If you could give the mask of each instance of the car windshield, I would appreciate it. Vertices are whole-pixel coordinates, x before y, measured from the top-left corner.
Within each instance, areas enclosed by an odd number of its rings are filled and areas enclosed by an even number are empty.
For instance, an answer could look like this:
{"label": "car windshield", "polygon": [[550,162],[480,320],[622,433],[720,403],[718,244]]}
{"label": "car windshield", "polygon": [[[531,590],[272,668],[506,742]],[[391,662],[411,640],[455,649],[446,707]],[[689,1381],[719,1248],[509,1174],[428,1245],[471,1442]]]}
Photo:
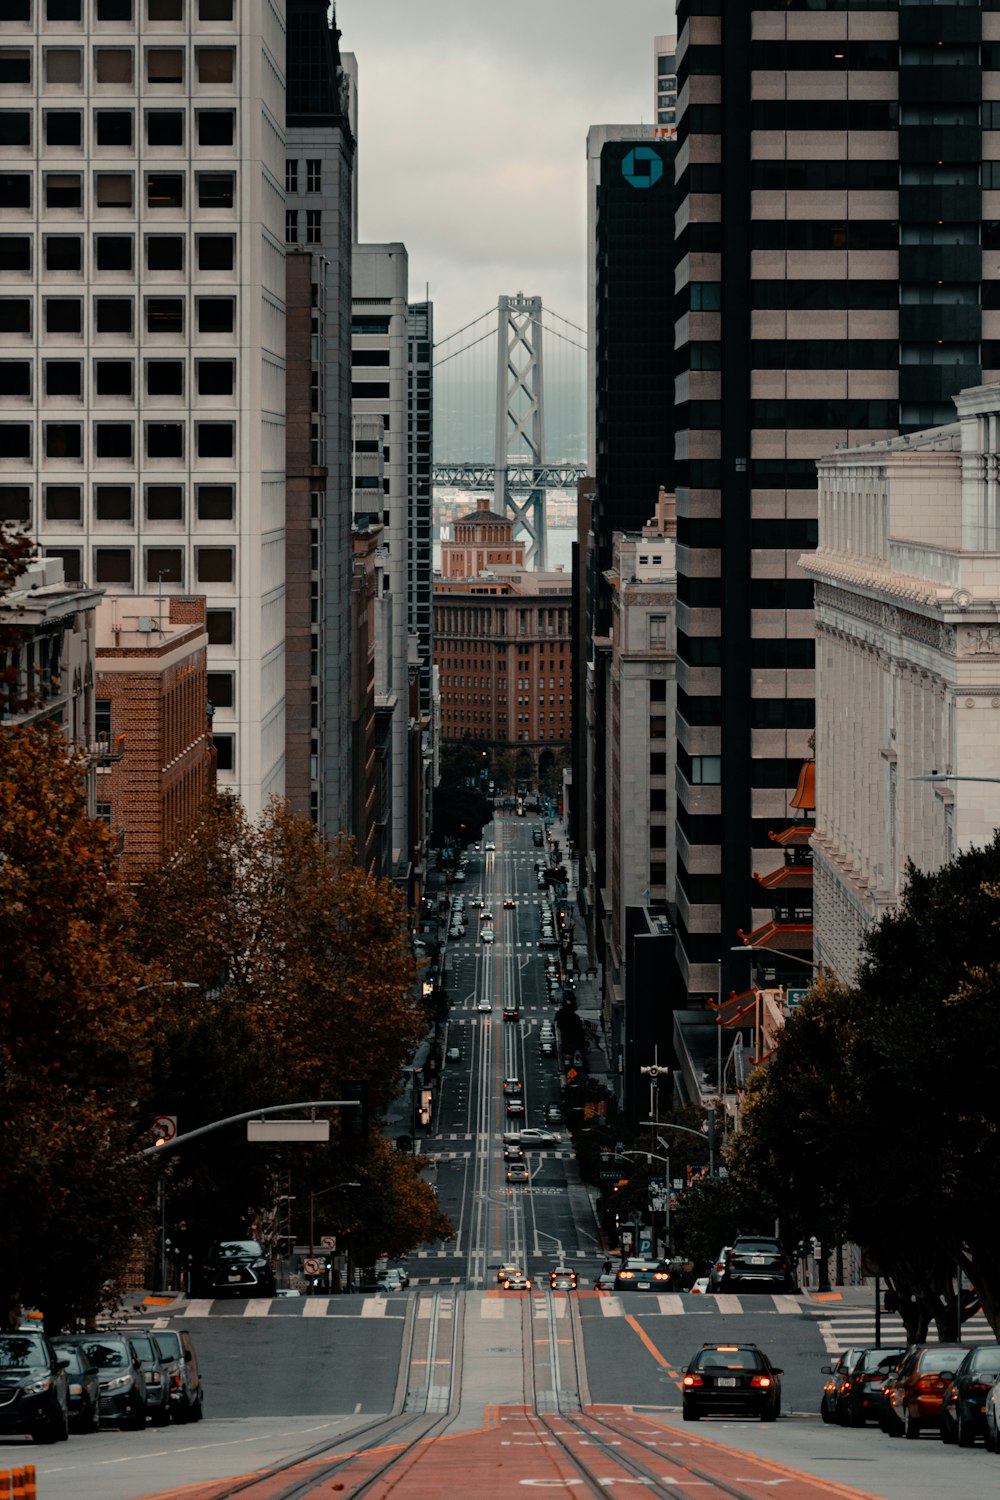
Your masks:
{"label": "car windshield", "polygon": [[735,1253],[740,1255],[749,1254],[762,1254],[775,1255],[779,1253],[778,1249],[773,1241],[761,1240],[741,1240],[735,1248]]}
{"label": "car windshield", "polygon": [[130,1340],[140,1360],[145,1361],[154,1361],[158,1358],[148,1334],[130,1334]]}
{"label": "car windshield", "polygon": [[760,1355],[757,1351],[745,1349],[711,1349],[702,1351],[692,1362],[692,1369],[712,1369],[717,1368],[747,1370],[754,1370],[762,1368],[763,1362]]}
{"label": "car windshield", "polygon": [[258,1255],[262,1253],[256,1241],[238,1240],[237,1241],[219,1242],[213,1245],[209,1253],[210,1258],[227,1259],[232,1259]]}
{"label": "car windshield", "polygon": [[941,1348],[928,1348],[922,1352],[918,1363],[918,1367],[921,1373],[929,1372],[934,1373],[949,1369],[954,1370],[957,1364],[964,1355],[964,1351],[951,1347]]}
{"label": "car windshield", "polygon": [[32,1370],[47,1369],[49,1364],[45,1349],[38,1339],[19,1335],[0,1336],[0,1369],[23,1370]]}
{"label": "car windshield", "polygon": [[879,1348],[866,1351],[863,1357],[862,1367],[865,1371],[876,1370],[882,1365],[894,1362],[901,1358],[905,1350],[901,1348]]}
{"label": "car windshield", "polygon": [[56,1343],[55,1347],[58,1358],[66,1362],[68,1370],[71,1374],[79,1374],[87,1367],[80,1350],[75,1346]]}
{"label": "car windshield", "polygon": [[178,1358],[181,1354],[181,1348],[179,1334],[167,1331],[154,1333],[152,1337],[154,1342],[161,1357],[170,1358]]}
{"label": "car windshield", "polygon": [[102,1369],[126,1367],[131,1363],[128,1350],[124,1341],[94,1340],[83,1345],[92,1365]]}
{"label": "car windshield", "polygon": [[992,1379],[996,1379],[1000,1374],[1000,1356],[995,1346],[981,1348],[973,1352],[971,1356],[964,1362],[963,1371],[966,1375],[974,1373],[979,1376],[985,1373]]}

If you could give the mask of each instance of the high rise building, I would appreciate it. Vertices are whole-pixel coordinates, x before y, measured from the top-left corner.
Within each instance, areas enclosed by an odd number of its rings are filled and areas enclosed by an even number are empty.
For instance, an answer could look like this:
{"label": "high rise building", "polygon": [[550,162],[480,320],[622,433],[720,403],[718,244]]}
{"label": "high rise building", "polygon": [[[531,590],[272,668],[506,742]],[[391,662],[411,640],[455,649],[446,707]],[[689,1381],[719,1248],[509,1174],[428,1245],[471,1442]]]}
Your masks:
{"label": "high rise building", "polygon": [[351,520],[352,516],[350,362],[351,277],[355,154],[350,83],[339,56],[339,33],[328,17],[328,0],[287,0],[287,85],[284,234],[288,272],[288,453],[286,499],[287,535],[287,793],[294,806],[309,814],[328,837],[353,829],[353,777],[351,761]]}
{"label": "high rise building", "polygon": [[67,578],[126,595],[157,596],[205,594],[219,782],[237,789],[252,816],[285,784],[284,466],[284,220],[285,40],[279,9],[235,0],[6,0],[0,9],[0,144],[3,148],[0,323],[5,345],[0,377],[1,515],[27,521],[46,553],[62,558]]}
{"label": "high rise building", "polygon": [[407,324],[408,354],[407,398],[408,402],[407,419],[411,496],[408,518],[408,577],[407,582],[409,629],[417,636],[419,668],[419,700],[421,714],[430,716],[432,703],[433,635],[432,628],[432,582],[433,570],[432,535],[433,395],[433,303],[423,302],[409,304]]}
{"label": "high rise building", "polygon": [[754,930],[771,914],[755,904],[751,876],[774,869],[782,856],[767,836],[785,813],[815,726],[813,584],[798,559],[816,543],[816,458],[822,453],[949,419],[948,395],[978,383],[997,360],[991,325],[1000,282],[982,255],[997,239],[992,203],[996,75],[991,13],[981,5],[839,2],[763,7],[735,0],[678,0],[677,366],[678,684],[677,928],[679,961],[689,992],[713,994],[741,981],[727,954],[739,930]]}
{"label": "high rise building", "polygon": [[677,89],[676,62],[677,38],[673,34],[654,37],[654,121],[661,130],[673,127],[676,121]]}

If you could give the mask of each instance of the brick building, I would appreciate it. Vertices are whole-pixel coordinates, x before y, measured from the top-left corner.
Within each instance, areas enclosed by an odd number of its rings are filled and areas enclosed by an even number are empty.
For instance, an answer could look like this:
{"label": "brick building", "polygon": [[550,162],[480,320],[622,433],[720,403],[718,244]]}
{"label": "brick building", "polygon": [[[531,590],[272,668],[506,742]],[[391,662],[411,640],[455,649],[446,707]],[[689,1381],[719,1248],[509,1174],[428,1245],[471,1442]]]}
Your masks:
{"label": "brick building", "polygon": [[489,510],[478,510],[456,521],[454,541],[442,543],[441,573],[434,580],[434,650],[440,685],[442,739],[445,743],[468,738],[485,741],[497,750],[511,748],[528,752],[536,762],[544,751],[568,749],[571,737],[571,576],[562,572],[532,572],[525,567],[525,543],[513,539],[513,522]]}
{"label": "brick building", "polygon": [[215,784],[215,762],[208,708],[213,687],[227,689],[207,667],[208,641],[205,598],[176,596],[161,601],[142,597],[113,596],[103,601],[97,615],[95,737],[109,748],[97,767],[96,812],[118,836],[122,874],[133,878],[171,854],[196,819],[203,799]]}

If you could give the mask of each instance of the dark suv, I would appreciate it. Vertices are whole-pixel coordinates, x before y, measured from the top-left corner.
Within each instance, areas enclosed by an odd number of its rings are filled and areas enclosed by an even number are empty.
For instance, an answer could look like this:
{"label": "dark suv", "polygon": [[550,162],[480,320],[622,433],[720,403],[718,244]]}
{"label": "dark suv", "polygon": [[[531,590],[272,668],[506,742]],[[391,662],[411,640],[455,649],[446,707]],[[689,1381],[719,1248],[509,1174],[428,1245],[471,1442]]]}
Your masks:
{"label": "dark suv", "polygon": [[725,1293],[738,1289],[767,1291],[783,1293],[797,1290],[795,1279],[788,1259],[778,1239],[758,1236],[738,1236],[727,1255],[720,1290]]}
{"label": "dark suv", "polygon": [[141,1363],[144,1378],[147,1413],[153,1427],[166,1426],[170,1418],[169,1402],[170,1370],[171,1362],[169,1357],[164,1357],[148,1331],[129,1331],[128,1337]]}
{"label": "dark suv", "polygon": [[198,1290],[202,1296],[215,1297],[224,1295],[274,1297],[276,1290],[275,1274],[264,1248],[259,1241],[252,1239],[233,1239],[215,1242],[204,1257],[197,1280]]}
{"label": "dark suv", "polygon": [[200,1421],[203,1415],[203,1390],[195,1347],[190,1334],[185,1329],[155,1330],[151,1336],[163,1358],[169,1360],[169,1402],[171,1419],[175,1422]]}
{"label": "dark suv", "polygon": [[0,1335],[0,1434],[29,1434],[38,1443],[52,1443],[65,1440],[69,1435],[66,1363],[41,1330],[23,1330]]}

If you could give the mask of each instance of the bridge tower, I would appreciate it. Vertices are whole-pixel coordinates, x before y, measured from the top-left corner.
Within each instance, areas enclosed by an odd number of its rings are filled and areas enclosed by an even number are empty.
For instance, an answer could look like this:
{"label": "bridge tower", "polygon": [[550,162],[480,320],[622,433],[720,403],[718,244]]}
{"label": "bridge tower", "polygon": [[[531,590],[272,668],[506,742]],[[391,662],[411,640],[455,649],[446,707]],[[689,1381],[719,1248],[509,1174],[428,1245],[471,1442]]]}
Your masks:
{"label": "bridge tower", "polygon": [[[520,294],[498,298],[498,364],[494,489],[493,505],[498,514],[512,514],[516,532],[526,532],[529,540],[526,550],[526,563],[535,570],[547,569],[547,547],[544,474],[544,420],[541,298]],[[528,484],[512,485],[509,470],[513,464],[520,471],[528,470]]]}

